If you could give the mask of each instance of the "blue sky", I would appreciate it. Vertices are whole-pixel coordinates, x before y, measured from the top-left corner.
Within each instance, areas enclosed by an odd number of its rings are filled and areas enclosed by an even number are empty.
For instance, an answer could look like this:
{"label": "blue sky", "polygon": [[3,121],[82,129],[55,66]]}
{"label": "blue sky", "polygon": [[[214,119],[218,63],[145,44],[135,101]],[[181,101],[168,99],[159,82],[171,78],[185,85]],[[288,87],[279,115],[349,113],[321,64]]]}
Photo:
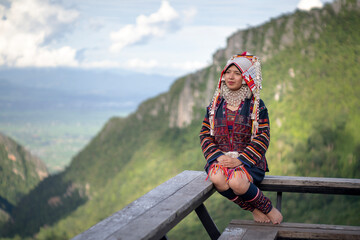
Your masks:
{"label": "blue sky", "polygon": [[294,12],[298,8],[306,10],[314,6],[319,7],[332,0],[239,0],[235,1],[225,0],[219,1],[205,0],[103,0],[0,0],[0,67],[6,68],[39,67],[69,67],[91,69],[121,69],[145,73],[167,75],[177,77],[197,70],[211,63],[212,55],[216,50],[225,46],[226,38],[237,30],[259,25],[282,14]]}

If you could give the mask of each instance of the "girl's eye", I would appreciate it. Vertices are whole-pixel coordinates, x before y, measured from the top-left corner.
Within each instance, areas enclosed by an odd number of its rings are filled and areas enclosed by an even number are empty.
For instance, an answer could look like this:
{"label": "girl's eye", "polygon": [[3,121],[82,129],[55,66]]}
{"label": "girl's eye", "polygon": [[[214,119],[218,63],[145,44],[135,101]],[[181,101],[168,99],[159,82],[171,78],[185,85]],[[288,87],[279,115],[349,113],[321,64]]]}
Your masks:
{"label": "girl's eye", "polygon": [[[241,75],[241,73],[236,71],[234,73],[237,75]],[[230,71],[226,71],[225,74],[230,74],[232,72]]]}

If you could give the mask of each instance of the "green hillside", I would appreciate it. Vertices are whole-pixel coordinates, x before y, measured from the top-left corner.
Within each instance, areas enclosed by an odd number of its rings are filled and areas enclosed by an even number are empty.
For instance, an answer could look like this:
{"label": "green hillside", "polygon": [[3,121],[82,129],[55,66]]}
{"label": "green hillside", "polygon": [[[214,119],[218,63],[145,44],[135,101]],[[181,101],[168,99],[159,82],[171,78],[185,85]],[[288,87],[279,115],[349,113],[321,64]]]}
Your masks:
{"label": "green hillside", "polygon": [[0,224],[10,217],[9,216],[14,205],[16,205],[22,197],[26,195],[31,190],[43,179],[49,175],[45,165],[41,160],[34,156],[22,146],[17,143],[12,139],[0,133]]}
{"label": "green hillside", "polygon": [[[355,1],[337,1],[321,9],[308,12],[297,12],[274,19],[260,26],[236,33],[228,39],[228,45],[214,54],[214,63],[205,69],[178,79],[168,92],[142,103],[136,112],[125,118],[112,118],[92,141],[73,160],[70,166],[62,173],[48,178],[21,200],[13,212],[14,224],[8,222],[4,236],[33,237],[36,233],[36,239],[67,239],[76,235],[125,206],[158,185],[186,169],[202,170],[205,162],[200,149],[198,135],[206,106],[210,100],[221,69],[229,55],[247,50],[263,58],[263,86],[262,97],[269,110],[271,126],[271,143],[267,156],[271,175],[287,175],[356,178],[360,178],[360,131],[357,125],[360,119],[359,79],[360,47],[360,34],[356,27],[360,24],[359,4]],[[292,194],[284,194],[283,211],[285,221],[296,222],[360,225],[360,201],[356,197]],[[236,211],[236,206],[215,193],[205,204],[221,232],[232,218],[251,219],[250,214],[240,210]],[[207,239],[205,231],[196,215],[192,214],[168,234],[170,239]],[[28,215],[36,216],[30,221]],[[270,194],[272,201],[276,198]]]}

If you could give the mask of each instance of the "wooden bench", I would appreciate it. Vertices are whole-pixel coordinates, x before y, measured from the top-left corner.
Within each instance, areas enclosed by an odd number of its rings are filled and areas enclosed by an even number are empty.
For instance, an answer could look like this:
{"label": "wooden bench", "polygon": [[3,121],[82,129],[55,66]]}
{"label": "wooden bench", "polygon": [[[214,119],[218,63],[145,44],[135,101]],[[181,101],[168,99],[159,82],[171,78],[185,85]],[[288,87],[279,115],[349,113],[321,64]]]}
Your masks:
{"label": "wooden bench", "polygon": [[232,220],[229,225],[224,231],[218,240],[228,240],[232,239],[241,240],[252,240],[256,239],[263,240],[288,239],[317,239],[336,240],[360,239],[360,226],[344,226],[336,225],[314,224],[290,223],[283,223],[279,225],[260,223],[254,223],[254,221],[240,220]]}
{"label": "wooden bench", "polygon": [[330,194],[353,195],[360,195],[360,179],[334,178],[305,177],[287,176],[266,176],[262,182],[259,187],[263,191],[270,191],[277,192],[277,199],[276,208],[281,211],[282,192],[310,193],[323,194]]}
{"label": "wooden bench", "polygon": [[135,240],[146,239],[166,239],[165,234],[192,211],[195,210],[201,221],[205,224],[209,234],[212,238],[217,239],[220,235],[220,233],[208,214],[203,202],[212,195],[215,190],[212,183],[209,180],[205,182],[206,176],[205,172],[195,171],[185,171],[165,182],[133,202],[118,212],[98,223],[86,231],[73,238],[73,240],[95,240],[108,239],[106,240],[117,239]]}
{"label": "wooden bench", "polygon": [[[165,234],[190,213],[194,210],[203,224],[211,239],[218,239],[221,235],[221,239],[240,239],[242,232],[247,231],[248,237],[253,229],[248,223],[246,227],[238,223],[245,223],[238,220],[233,220],[222,236],[219,231],[209,215],[203,203],[207,199],[215,192],[213,185],[209,180],[205,181],[207,175],[201,171],[184,171],[176,176],[155,188],[111,216],[103,220],[87,230],[73,238],[73,240],[100,240],[105,239],[109,240],[114,239],[138,240],[143,239],[167,239]],[[277,208],[281,210],[281,200],[282,192],[328,193],[337,194],[360,195],[360,179],[319,178],[299,177],[273,176],[266,176],[259,188],[265,191],[274,191],[278,193],[277,204]],[[271,224],[264,227],[261,231],[269,231],[270,235],[276,232],[277,236],[281,232],[286,232]],[[280,227],[291,226],[289,223],[282,223]],[[255,223],[251,222],[257,228],[261,227]],[[306,228],[311,228],[310,225],[306,225]],[[258,239],[256,237],[248,239]]]}
{"label": "wooden bench", "polygon": [[[331,225],[319,224],[285,223],[279,225],[256,223],[254,221],[232,220],[229,225],[220,236],[219,240],[232,239],[242,240],[259,239],[265,240],[284,239],[335,239],[339,240],[354,239],[360,239],[360,226],[354,226]],[[266,176],[258,188],[264,191],[272,191],[277,192],[277,200],[276,207],[281,211],[282,192],[312,193],[321,194],[360,195],[360,179],[330,178],[304,177],[278,176]]]}

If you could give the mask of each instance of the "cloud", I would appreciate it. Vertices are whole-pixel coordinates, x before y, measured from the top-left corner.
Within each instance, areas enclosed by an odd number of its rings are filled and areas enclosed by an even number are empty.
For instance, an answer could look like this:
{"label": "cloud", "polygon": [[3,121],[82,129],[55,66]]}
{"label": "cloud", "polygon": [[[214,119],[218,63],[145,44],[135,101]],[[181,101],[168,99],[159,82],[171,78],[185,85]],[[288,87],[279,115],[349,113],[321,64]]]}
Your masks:
{"label": "cloud", "polygon": [[297,8],[301,10],[308,11],[312,9],[313,8],[322,8],[323,6],[322,2],[319,0],[300,0],[300,1],[297,6]]}
{"label": "cloud", "polygon": [[[127,25],[119,30],[115,32],[111,32],[110,37],[112,44],[110,48],[110,52],[116,53],[120,51],[125,47],[137,44],[142,44],[147,42],[151,39],[165,36],[165,34],[179,30],[182,21],[179,13],[175,9],[171,7],[168,1],[163,0],[161,6],[158,11],[154,13],[149,16],[141,15],[136,18],[136,23],[132,25],[131,24]],[[191,9],[182,13],[184,21],[186,21],[193,17],[196,13],[196,9]]]}
{"label": "cloud", "polygon": [[107,60],[101,60],[99,61],[86,61],[82,62],[80,66],[83,68],[96,68],[103,69],[120,68],[124,65],[117,61]]}
{"label": "cloud", "polygon": [[52,4],[47,0],[18,0],[16,1],[11,1],[11,5],[7,6],[0,3],[0,65],[4,65],[12,67],[44,67],[67,66],[77,66],[76,54],[76,50],[68,46],[53,48],[49,47],[48,43],[58,37],[65,33],[63,31],[68,29],[70,24],[75,21],[79,14],[77,11],[64,9],[61,5]]}
{"label": "cloud", "polygon": [[184,21],[186,23],[187,23],[191,22],[194,17],[196,16],[197,12],[198,11],[194,8],[190,8],[188,9],[183,11]]}
{"label": "cloud", "polygon": [[190,71],[192,72],[207,66],[207,63],[199,61],[167,62],[159,61],[155,59],[148,59],[132,58],[125,62],[120,61],[106,60],[83,62],[79,65],[81,68],[90,69],[96,68],[99,69],[111,69],[118,68],[130,70],[138,72],[147,73],[152,74],[161,72],[162,75],[166,75],[171,76],[179,74],[183,74]]}
{"label": "cloud", "polygon": [[194,61],[174,62],[163,62],[165,61],[160,62],[154,59],[149,59],[145,60],[145,59],[134,58],[127,61],[125,65],[126,69],[132,69],[141,72],[149,72],[153,71],[162,70],[163,75],[164,74],[173,72],[193,71],[206,67],[206,63],[198,61]]}
{"label": "cloud", "polygon": [[140,59],[134,58],[135,59],[131,59],[126,62],[126,67],[132,69],[152,69],[160,66],[160,63],[156,60],[153,59],[149,60]]}

